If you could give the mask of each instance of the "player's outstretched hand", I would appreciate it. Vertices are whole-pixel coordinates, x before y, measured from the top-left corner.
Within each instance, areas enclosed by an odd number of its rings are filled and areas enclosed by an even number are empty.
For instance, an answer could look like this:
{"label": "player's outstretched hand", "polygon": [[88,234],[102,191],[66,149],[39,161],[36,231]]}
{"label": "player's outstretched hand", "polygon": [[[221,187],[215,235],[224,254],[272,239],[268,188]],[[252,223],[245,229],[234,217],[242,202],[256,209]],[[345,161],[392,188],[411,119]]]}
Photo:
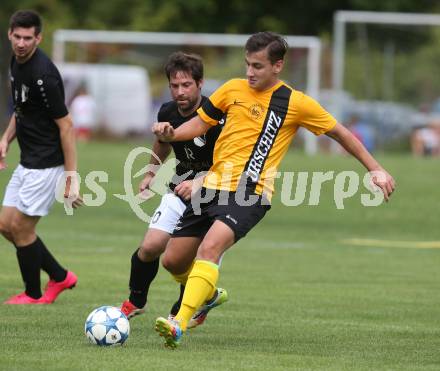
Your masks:
{"label": "player's outstretched hand", "polygon": [[67,176],[66,180],[66,184],[64,194],[64,198],[66,203],[70,206],[75,209],[83,205],[83,200],[79,193],[79,184],[77,179],[76,176]]}
{"label": "player's outstretched hand", "polygon": [[159,123],[154,123],[152,127],[152,132],[157,136],[160,141],[167,142],[171,141],[174,137],[174,130],[172,126],[169,122],[157,122]]}
{"label": "player's outstretched hand", "polygon": [[386,170],[382,169],[380,170],[371,172],[371,180],[375,186],[379,187],[381,191],[382,191],[384,195],[385,201],[389,202],[388,201],[394,191],[396,186],[395,182],[393,178]]}
{"label": "player's outstretched hand", "polygon": [[79,194],[76,199],[72,202],[72,207],[75,209],[79,207],[84,205],[84,203],[82,198]]}

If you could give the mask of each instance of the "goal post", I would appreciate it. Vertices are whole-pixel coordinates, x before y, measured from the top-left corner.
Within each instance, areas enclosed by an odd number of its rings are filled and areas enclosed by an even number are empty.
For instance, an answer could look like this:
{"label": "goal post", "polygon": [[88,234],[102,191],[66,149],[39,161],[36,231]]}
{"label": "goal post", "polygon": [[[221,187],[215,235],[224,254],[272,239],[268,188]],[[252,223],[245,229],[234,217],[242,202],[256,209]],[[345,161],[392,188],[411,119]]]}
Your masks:
{"label": "goal post", "polygon": [[415,13],[382,12],[366,11],[336,11],[334,17],[334,31],[333,54],[332,83],[335,98],[333,111],[336,117],[341,120],[342,111],[341,100],[344,90],[344,85],[347,37],[347,25],[352,24],[369,24],[393,26],[440,26],[440,15],[431,14]]}
{"label": "goal post", "polygon": [[[54,32],[53,39],[53,60],[57,63],[62,63],[66,62],[66,43],[80,43],[84,44],[91,43],[117,44],[158,45],[177,46],[234,47],[243,47],[250,35],[236,34],[189,33],[149,32],[114,31],[78,30],[71,30],[61,29]],[[305,93],[319,100],[321,57],[321,42],[318,37],[308,36],[293,36],[289,35],[285,37],[290,49],[307,49],[305,87]],[[307,133],[304,138],[305,151],[310,154],[317,153],[317,141],[315,136],[311,133]]]}

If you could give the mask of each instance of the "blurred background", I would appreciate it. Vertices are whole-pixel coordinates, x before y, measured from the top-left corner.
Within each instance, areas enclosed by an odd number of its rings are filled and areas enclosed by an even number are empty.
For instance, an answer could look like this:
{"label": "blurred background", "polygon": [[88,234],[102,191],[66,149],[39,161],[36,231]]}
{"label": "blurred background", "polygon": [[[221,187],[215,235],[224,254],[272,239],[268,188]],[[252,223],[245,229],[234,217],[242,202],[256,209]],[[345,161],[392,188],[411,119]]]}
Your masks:
{"label": "blurred background", "polygon": [[[66,99],[78,130],[78,164],[83,181],[81,193],[94,201],[105,195],[102,205],[75,210],[74,219],[67,217],[62,204],[56,204],[51,215],[39,224],[39,233],[57,257],[80,277],[80,285],[54,305],[43,308],[10,308],[0,304],[0,370],[138,370],[141,364],[153,370],[226,370],[440,370],[440,306],[439,163],[440,139],[438,116],[440,112],[440,0],[298,0],[294,1],[228,0],[2,0],[0,8],[0,126],[4,127],[11,112],[8,69],[11,53],[7,33],[9,16],[18,9],[33,8],[42,14],[45,28],[42,49],[54,59],[65,79]],[[170,98],[163,66],[170,53],[178,49],[201,54],[205,62],[205,94],[209,94],[226,80],[245,75],[243,46],[248,34],[269,29],[287,36],[290,45],[283,77],[293,88],[303,90],[315,98],[361,139],[385,168],[395,177],[398,186],[390,203],[365,208],[360,200],[369,193],[362,185],[354,196],[346,199],[344,211],[335,207],[336,181],[323,181],[319,205],[311,199],[311,176],[307,181],[307,192],[299,206],[287,207],[281,196],[285,177],[277,178],[271,213],[223,259],[220,285],[227,288],[232,300],[209,316],[208,323],[184,340],[185,363],[181,351],[165,353],[153,330],[154,318],[167,312],[177,292],[167,272],[162,268],[151,292],[146,315],[135,318],[127,347],[99,352],[81,335],[87,313],[104,304],[119,305],[127,296],[130,257],[147,228],[134,207],[118,197],[135,193],[149,155],[137,156],[130,173],[125,159],[134,148],[152,143],[148,133],[160,104]],[[294,174],[289,201],[300,198],[299,173],[324,175],[354,170],[363,178],[365,171],[361,165],[322,138],[299,135],[278,170],[283,174]],[[0,299],[13,295],[22,284],[18,271],[14,248],[0,238]],[[8,155],[9,167],[0,173],[0,189],[4,189],[20,157],[16,140]],[[137,207],[150,216],[160,202],[165,180],[154,183],[155,197]],[[109,175],[96,180],[101,192],[85,184],[86,177],[99,170]],[[171,166],[164,166],[169,179]]]}
{"label": "blurred background", "polygon": [[[1,80],[0,103],[1,127],[5,126],[12,109],[8,84],[8,69],[11,52],[7,34],[9,16],[17,9],[32,8],[42,15],[44,22],[44,39],[41,46],[56,62],[65,80],[66,100],[78,128],[79,139],[102,138],[143,138],[149,135],[149,125],[154,122],[160,105],[170,99],[163,66],[169,54],[177,49],[201,54],[205,62],[205,94],[209,95],[227,79],[244,76],[243,47],[246,35],[263,30],[271,30],[288,36],[290,47],[283,79],[293,87],[306,92],[320,101],[322,105],[353,131],[371,151],[411,152],[421,157],[440,154],[440,75],[437,70],[440,57],[440,3],[436,1],[388,0],[283,1],[273,3],[256,0],[193,1],[115,0],[96,2],[81,0],[3,0],[0,12],[1,40],[0,76]],[[325,138],[318,140],[300,136],[294,145],[309,152],[334,150]]]}

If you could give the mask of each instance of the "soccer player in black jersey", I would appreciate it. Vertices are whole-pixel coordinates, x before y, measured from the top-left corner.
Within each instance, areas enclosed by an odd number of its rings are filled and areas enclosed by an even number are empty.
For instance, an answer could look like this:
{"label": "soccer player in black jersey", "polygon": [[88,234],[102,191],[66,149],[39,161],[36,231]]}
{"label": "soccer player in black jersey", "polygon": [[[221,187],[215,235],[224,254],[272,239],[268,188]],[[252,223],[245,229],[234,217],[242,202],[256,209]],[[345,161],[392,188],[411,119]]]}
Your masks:
{"label": "soccer player in black jersey", "polygon": [[[51,254],[36,233],[36,227],[41,217],[47,215],[54,201],[57,182],[65,171],[77,172],[77,165],[74,134],[70,117],[64,103],[64,90],[61,76],[52,62],[38,47],[42,37],[42,23],[38,14],[32,11],[26,10],[14,13],[10,20],[8,36],[13,50],[10,68],[10,75],[14,110],[8,126],[0,141],[0,170],[6,168],[5,158],[10,144],[16,137],[20,148],[20,163],[15,170],[6,189],[0,216],[0,231],[4,237],[14,244],[20,269],[25,286],[25,291],[10,298],[4,304],[51,304],[63,290],[74,287],[78,279],[74,273],[63,268]],[[66,183],[64,196],[72,200],[74,208],[82,204],[76,179],[69,177]],[[40,284],[40,269],[49,274],[49,281],[42,295]]]}
{"label": "soccer player in black jersey", "polygon": [[[168,241],[180,217],[183,213],[190,199],[193,186],[201,185],[202,177],[194,178],[199,174],[209,169],[213,161],[213,153],[215,142],[221,131],[221,124],[207,131],[203,136],[182,142],[164,143],[156,139],[153,145],[153,150],[157,157],[151,156],[149,169],[146,173],[139,187],[140,192],[146,194],[153,181],[159,165],[165,160],[173,149],[177,160],[176,173],[169,185],[169,192],[163,196],[160,204],[153,215],[149,227],[140,246],[134,253],[131,260],[131,270],[129,283],[130,289],[129,299],[123,302],[121,309],[129,318],[144,312],[144,307],[147,301],[149,286],[156,276],[159,266],[159,257],[165,250]],[[170,56],[165,67],[165,72],[169,82],[169,88],[173,100],[162,105],[158,114],[158,120],[169,122],[175,129],[197,114],[196,111],[207,99],[200,94],[203,81],[203,64],[201,59],[198,55],[176,52]],[[214,295],[191,319],[188,327],[195,327],[203,322],[209,310],[227,300],[227,292],[219,287]],[[174,315],[178,312],[187,277],[187,272],[173,276],[181,285],[180,297],[171,309],[170,316]],[[192,262],[183,261],[181,266],[186,267]]]}

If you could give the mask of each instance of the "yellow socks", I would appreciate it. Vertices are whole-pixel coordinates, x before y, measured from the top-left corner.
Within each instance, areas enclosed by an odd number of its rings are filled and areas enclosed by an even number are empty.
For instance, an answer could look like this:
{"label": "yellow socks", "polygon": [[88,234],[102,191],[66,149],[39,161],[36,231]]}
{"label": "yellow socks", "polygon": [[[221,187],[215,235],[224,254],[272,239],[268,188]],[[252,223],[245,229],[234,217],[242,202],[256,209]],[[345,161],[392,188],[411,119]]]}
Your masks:
{"label": "yellow socks", "polygon": [[186,330],[188,321],[189,321],[198,308],[214,295],[219,274],[218,265],[209,261],[200,260],[196,260],[192,270],[189,275],[186,285],[181,307],[175,318],[179,322],[182,329],[184,332]]}

